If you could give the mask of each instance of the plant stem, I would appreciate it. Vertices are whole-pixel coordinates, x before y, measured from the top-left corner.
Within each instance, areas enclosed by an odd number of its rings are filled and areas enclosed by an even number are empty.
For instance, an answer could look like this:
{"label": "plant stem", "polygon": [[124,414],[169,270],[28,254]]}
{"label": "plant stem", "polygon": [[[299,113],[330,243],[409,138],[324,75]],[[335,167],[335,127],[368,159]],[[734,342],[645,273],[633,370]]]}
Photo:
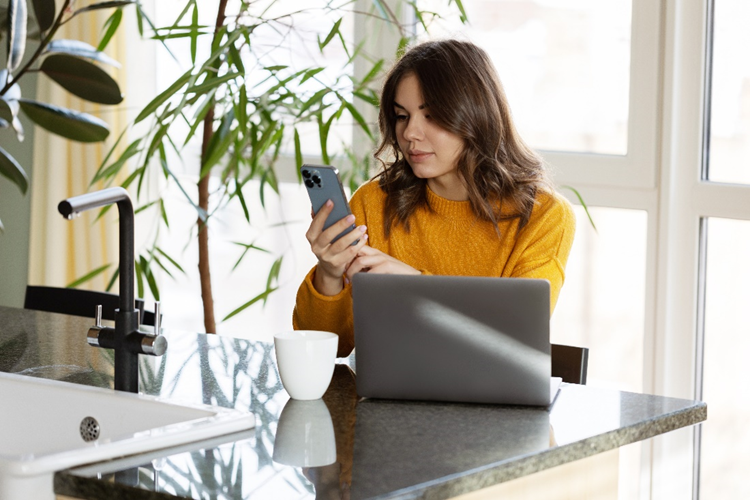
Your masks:
{"label": "plant stem", "polygon": [[[216,327],[210,270],[208,232],[207,223],[199,218],[197,222],[198,226],[199,258],[199,271],[204,314],[204,325],[206,333],[216,333]],[[207,152],[210,141],[214,133],[213,126],[214,126],[215,104],[211,103],[203,122],[202,165],[207,161]],[[198,184],[199,196],[199,207],[209,214],[209,182],[211,173],[209,170],[200,180]],[[218,37],[221,29],[224,25],[227,0],[220,0],[217,12],[214,35],[214,40]]]}

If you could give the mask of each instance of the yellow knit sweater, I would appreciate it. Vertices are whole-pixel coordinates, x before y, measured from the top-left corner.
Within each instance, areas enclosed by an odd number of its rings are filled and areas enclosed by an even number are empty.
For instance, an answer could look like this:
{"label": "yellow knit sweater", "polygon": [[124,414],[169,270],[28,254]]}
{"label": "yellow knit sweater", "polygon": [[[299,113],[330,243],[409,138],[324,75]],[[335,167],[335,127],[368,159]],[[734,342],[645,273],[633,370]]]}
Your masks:
{"label": "yellow knit sweater", "polygon": [[[411,216],[409,233],[399,224],[392,228],[390,238],[385,238],[383,211],[386,195],[375,181],[364,184],[353,195],[350,204],[357,225],[367,225],[368,244],[419,270],[425,274],[541,278],[549,280],[551,287],[551,308],[554,309],[564,278],[564,270],[575,233],[575,218],[570,203],[559,194],[539,194],[529,221],[517,236],[518,219],[504,221],[499,224],[500,238],[491,223],[479,220],[473,212],[469,201],[453,201],[440,197],[427,188],[427,197],[432,210],[420,209]],[[323,296],[313,287],[314,266],[299,288],[293,315],[293,328],[330,331],[339,334],[338,356],[347,356],[354,347],[351,285],[346,284],[342,292],[334,296]]]}

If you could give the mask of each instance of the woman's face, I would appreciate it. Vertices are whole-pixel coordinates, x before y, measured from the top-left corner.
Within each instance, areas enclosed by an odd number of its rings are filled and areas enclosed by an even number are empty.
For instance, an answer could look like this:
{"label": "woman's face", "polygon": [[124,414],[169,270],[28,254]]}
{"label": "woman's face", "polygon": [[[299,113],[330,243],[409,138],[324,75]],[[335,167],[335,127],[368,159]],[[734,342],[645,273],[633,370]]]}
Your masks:
{"label": "woman's face", "polygon": [[394,107],[396,118],[395,130],[399,147],[416,176],[427,180],[428,185],[432,191],[441,196],[453,200],[464,200],[468,198],[466,190],[457,174],[457,161],[465,145],[460,137],[438,126],[430,117],[429,108],[425,105],[420,84],[415,74],[407,74],[398,84],[396,88]]}

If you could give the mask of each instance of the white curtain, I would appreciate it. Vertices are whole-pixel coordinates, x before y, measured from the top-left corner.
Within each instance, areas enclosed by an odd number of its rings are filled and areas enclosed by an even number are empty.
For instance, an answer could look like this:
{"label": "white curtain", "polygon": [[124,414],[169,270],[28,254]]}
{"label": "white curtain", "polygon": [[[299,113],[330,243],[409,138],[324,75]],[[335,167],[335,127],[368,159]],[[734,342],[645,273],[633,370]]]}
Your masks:
{"label": "white curtain", "polygon": [[[97,221],[98,210],[87,211],[79,218],[69,221],[64,220],[57,210],[58,203],[63,199],[103,188],[101,184],[89,185],[107,152],[128,124],[125,107],[127,100],[116,106],[103,106],[78,99],[41,74],[38,81],[37,100],[92,114],[107,122],[112,132],[104,143],[81,143],[67,140],[36,126],[31,191],[31,227],[29,265],[29,284],[63,287],[108,262],[113,264],[105,273],[79,287],[103,291],[118,262],[117,210],[113,207],[106,215]],[[83,13],[59,29],[56,39],[62,38],[80,40],[96,47],[102,34],[102,27],[111,10]],[[117,34],[110,42],[106,50],[109,55],[122,63],[126,59],[125,30],[122,25]],[[105,67],[125,91],[123,65],[120,69]],[[132,12],[125,12],[123,22],[133,17]]]}

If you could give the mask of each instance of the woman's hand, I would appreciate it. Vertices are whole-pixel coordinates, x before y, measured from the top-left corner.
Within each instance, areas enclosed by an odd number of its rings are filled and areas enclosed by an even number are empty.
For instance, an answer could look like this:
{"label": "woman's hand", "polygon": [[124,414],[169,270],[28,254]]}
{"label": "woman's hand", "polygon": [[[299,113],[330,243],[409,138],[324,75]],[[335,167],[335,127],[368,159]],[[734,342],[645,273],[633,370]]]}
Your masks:
{"label": "woman's hand", "polygon": [[357,272],[364,272],[380,274],[421,274],[421,272],[391,256],[381,251],[369,246],[364,246],[358,252],[357,256],[351,263],[346,270],[346,275],[350,280]]}
{"label": "woman's hand", "polygon": [[[366,247],[367,236],[365,226],[359,226],[333,243],[334,238],[354,223],[354,216],[350,215],[338,221],[327,229],[323,230],[324,224],[333,207],[333,203],[330,199],[315,215],[306,235],[312,250],[318,259],[318,264],[313,283],[316,290],[321,294],[331,296],[338,294],[343,288],[343,281],[344,273],[349,265],[361,250]],[[351,245],[358,240],[357,244]]]}

